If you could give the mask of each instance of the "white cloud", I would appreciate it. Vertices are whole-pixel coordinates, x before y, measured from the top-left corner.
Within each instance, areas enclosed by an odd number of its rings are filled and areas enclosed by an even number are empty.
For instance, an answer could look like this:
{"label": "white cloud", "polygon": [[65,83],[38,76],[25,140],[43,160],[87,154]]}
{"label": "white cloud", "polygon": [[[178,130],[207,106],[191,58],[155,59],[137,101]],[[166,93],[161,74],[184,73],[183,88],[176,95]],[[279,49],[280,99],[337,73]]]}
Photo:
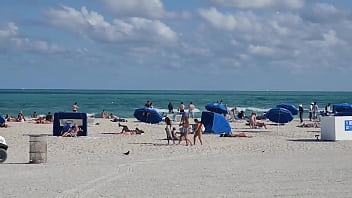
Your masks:
{"label": "white cloud", "polygon": [[261,25],[257,22],[257,17],[251,12],[239,12],[235,14],[223,13],[219,11],[215,8],[212,8],[208,9],[203,9],[199,10],[199,15],[214,27],[221,30],[234,31],[232,30],[251,31],[257,31],[261,29]]}
{"label": "white cloud", "polygon": [[248,48],[249,53],[256,54],[256,55],[269,56],[275,55],[275,50],[269,47],[265,46],[260,46],[250,45]]}
{"label": "white cloud", "polygon": [[342,45],[346,44],[346,43],[337,37],[336,32],[335,30],[330,30],[327,32],[322,33],[322,39],[320,40],[316,40],[308,42],[310,43],[317,47],[333,47],[337,45]]}
{"label": "white cloud", "polygon": [[212,25],[217,28],[227,30],[233,30],[236,28],[237,22],[237,21],[234,16],[229,14],[225,14],[218,12],[216,8],[212,8],[208,10],[202,9],[199,12],[200,15],[205,19]]}
{"label": "white cloud", "polygon": [[303,7],[305,3],[304,0],[207,0],[209,1],[213,4],[218,6],[229,7],[233,7],[243,9],[299,9]]}
{"label": "white cloud", "polygon": [[32,51],[46,53],[54,53],[65,52],[66,50],[65,48],[56,44],[52,44],[47,42],[48,41],[40,40],[30,39],[21,35],[20,36],[19,29],[15,23],[11,22],[10,22],[6,24],[8,25],[1,28],[0,29],[0,41],[5,42],[7,46],[8,49],[14,49]]}
{"label": "white cloud", "polygon": [[109,12],[117,16],[139,17],[152,18],[161,18],[167,14],[164,9],[163,6],[162,2],[159,0],[125,0],[121,1],[113,0],[100,0],[100,1]]}
{"label": "white cloud", "polygon": [[322,16],[338,14],[339,10],[334,6],[330,4],[322,3],[317,3],[313,8],[313,13],[316,15],[320,15]]}
{"label": "white cloud", "polygon": [[11,37],[16,36],[18,33],[18,27],[12,22],[8,22],[6,26],[2,27],[0,27],[0,38]]}
{"label": "white cloud", "polygon": [[89,11],[83,6],[80,11],[70,7],[62,6],[59,8],[53,8],[48,11],[51,23],[54,26],[66,28],[79,33],[90,38],[91,39],[96,41],[111,42],[134,41],[169,42],[175,42],[178,36],[170,27],[158,20],[154,20],[136,17],[133,17],[125,19],[116,19],[111,23],[107,22],[102,15],[94,11]]}

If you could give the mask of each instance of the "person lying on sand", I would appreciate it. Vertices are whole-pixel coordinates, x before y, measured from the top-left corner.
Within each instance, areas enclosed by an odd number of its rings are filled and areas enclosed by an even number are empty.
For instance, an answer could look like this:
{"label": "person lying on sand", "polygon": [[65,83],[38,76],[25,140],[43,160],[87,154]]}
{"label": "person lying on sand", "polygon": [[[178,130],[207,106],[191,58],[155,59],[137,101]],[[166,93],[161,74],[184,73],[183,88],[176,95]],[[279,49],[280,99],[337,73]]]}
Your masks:
{"label": "person lying on sand", "polygon": [[237,134],[233,134],[225,133],[220,134],[220,137],[251,137],[253,136],[249,136],[242,132],[242,133]]}
{"label": "person lying on sand", "polygon": [[77,136],[77,134],[80,130],[77,124],[73,124],[75,125],[68,131],[63,133],[62,136],[63,137],[73,137]]}
{"label": "person lying on sand", "polygon": [[144,134],[144,131],[139,129],[140,128],[136,128],[133,130],[129,129],[127,125],[121,125],[119,122],[119,127],[122,127],[122,131],[119,133],[116,134],[129,135]]}
{"label": "person lying on sand", "polygon": [[34,123],[39,124],[52,124],[52,122],[44,119],[46,118],[44,117],[39,117],[37,121]]}
{"label": "person lying on sand", "polygon": [[299,125],[296,127],[309,128],[320,128],[320,123],[309,123],[305,124],[307,123],[303,123]]}

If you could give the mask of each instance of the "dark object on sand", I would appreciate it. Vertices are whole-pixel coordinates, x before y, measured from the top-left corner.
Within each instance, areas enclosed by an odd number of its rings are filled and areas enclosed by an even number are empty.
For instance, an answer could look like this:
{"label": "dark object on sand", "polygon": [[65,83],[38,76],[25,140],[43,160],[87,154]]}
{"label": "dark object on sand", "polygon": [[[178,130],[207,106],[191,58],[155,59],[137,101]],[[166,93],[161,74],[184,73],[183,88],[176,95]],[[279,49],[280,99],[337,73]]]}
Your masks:
{"label": "dark object on sand", "polygon": [[129,155],[130,151],[125,152],[127,153],[122,153],[125,155]]}

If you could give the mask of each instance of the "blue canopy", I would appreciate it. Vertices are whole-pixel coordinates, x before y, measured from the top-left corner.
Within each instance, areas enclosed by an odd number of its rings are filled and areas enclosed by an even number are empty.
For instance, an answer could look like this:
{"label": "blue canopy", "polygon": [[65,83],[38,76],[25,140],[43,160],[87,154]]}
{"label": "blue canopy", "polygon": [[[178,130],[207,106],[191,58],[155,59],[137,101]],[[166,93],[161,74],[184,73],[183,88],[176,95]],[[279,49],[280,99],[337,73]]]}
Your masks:
{"label": "blue canopy", "polygon": [[6,120],[1,114],[0,116],[0,124],[7,122],[6,121]]}
{"label": "blue canopy", "polygon": [[204,133],[213,133],[217,134],[226,133],[232,133],[230,124],[224,116],[217,113],[211,112],[202,112],[201,119],[201,123],[204,125],[205,129]]}
{"label": "blue canopy", "polygon": [[227,113],[227,109],[223,104],[217,103],[212,103],[208,104],[205,106],[206,110],[217,113],[223,114],[227,114],[228,112]]}
{"label": "blue canopy", "polygon": [[61,136],[65,125],[66,123],[77,124],[80,129],[82,129],[83,130],[76,135],[81,136],[87,136],[88,132],[88,124],[87,113],[69,112],[57,112],[54,114],[53,131],[53,136]]}
{"label": "blue canopy", "polygon": [[284,108],[288,110],[293,114],[291,115],[296,115],[298,114],[298,110],[294,105],[287,103],[280,103],[282,104],[278,104],[277,107],[278,107]]}
{"label": "blue canopy", "polygon": [[162,121],[162,117],[160,113],[159,113],[154,109],[146,107],[142,107],[144,108],[139,108],[135,110],[134,115],[134,117],[138,120],[142,122],[151,123],[151,124],[160,123],[158,122]]}
{"label": "blue canopy", "polygon": [[339,112],[352,112],[352,105],[345,103],[343,104],[333,104],[332,106],[332,110],[334,113]]}
{"label": "blue canopy", "polygon": [[291,112],[288,110],[284,108],[277,107],[269,110],[266,114],[266,116],[270,121],[278,123],[287,123],[293,120],[293,116]]}

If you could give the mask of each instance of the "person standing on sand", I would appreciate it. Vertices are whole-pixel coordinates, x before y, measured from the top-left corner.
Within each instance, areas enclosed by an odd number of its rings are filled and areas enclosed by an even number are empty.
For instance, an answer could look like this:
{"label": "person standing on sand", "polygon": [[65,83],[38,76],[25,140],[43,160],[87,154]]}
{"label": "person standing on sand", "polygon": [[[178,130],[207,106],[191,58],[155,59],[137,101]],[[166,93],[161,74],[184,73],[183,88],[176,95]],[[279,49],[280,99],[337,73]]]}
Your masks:
{"label": "person standing on sand", "polygon": [[179,111],[180,112],[184,112],[185,108],[185,106],[182,101],[179,106],[178,112]]}
{"label": "person standing on sand", "polygon": [[194,134],[194,146],[196,143],[196,138],[198,137],[199,140],[201,145],[203,144],[202,135],[202,125],[201,121],[200,123],[198,119],[194,119],[194,121],[196,124],[196,128]]}
{"label": "person standing on sand", "polygon": [[303,121],[303,113],[304,111],[303,106],[301,103],[299,106],[299,116],[301,124]]}
{"label": "person standing on sand", "polygon": [[312,121],[313,115],[313,106],[314,104],[313,101],[310,105],[309,112],[309,117],[310,121]]}
{"label": "person standing on sand", "polygon": [[190,118],[194,118],[194,112],[195,106],[191,101],[188,107],[188,117]]}
{"label": "person standing on sand", "polygon": [[171,102],[169,102],[168,107],[169,113],[174,113],[173,108],[173,106]]}
{"label": "person standing on sand", "polygon": [[318,110],[319,112],[318,108],[319,110],[317,103],[318,102],[314,102],[312,112],[313,115],[313,119],[317,119],[318,117]]}
{"label": "person standing on sand", "polygon": [[72,106],[72,111],[74,112],[78,112],[79,107],[76,101]]}
{"label": "person standing on sand", "polygon": [[186,142],[186,145],[187,147],[189,143],[192,147],[192,143],[189,138],[189,133],[190,125],[188,117],[185,115],[184,114],[183,120],[180,124],[181,127],[182,125],[182,130],[181,134],[179,138],[179,145],[181,142],[183,137],[184,137]]}

